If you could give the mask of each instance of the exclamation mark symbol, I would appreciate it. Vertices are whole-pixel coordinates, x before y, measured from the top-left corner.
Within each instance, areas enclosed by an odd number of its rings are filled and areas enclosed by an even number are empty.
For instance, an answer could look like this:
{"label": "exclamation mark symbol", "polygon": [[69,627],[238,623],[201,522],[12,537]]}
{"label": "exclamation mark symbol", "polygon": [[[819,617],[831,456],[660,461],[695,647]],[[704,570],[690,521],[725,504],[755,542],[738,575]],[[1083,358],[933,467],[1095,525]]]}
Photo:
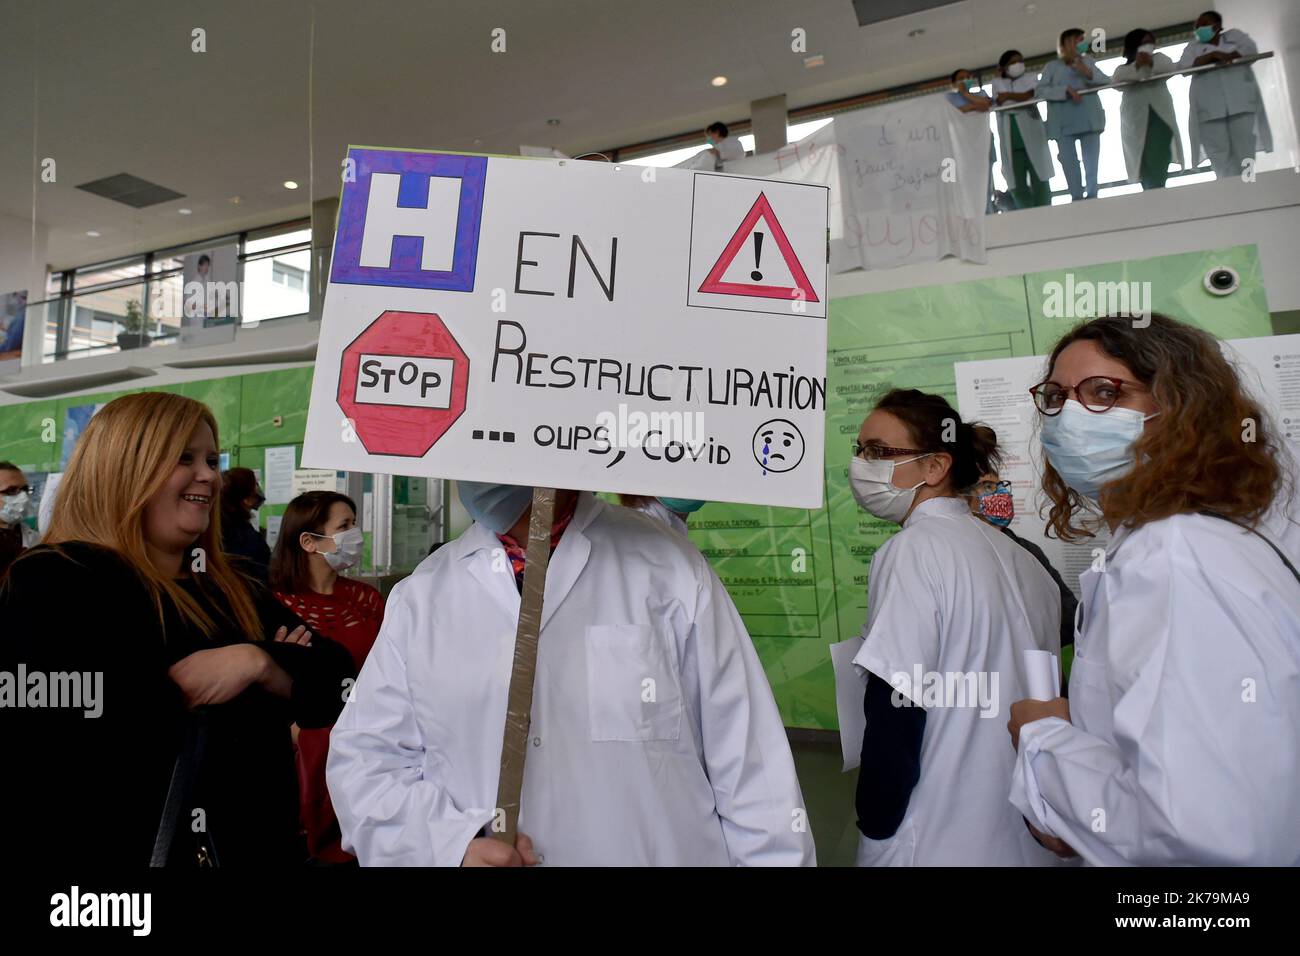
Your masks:
{"label": "exclamation mark symbol", "polygon": [[751,273],[751,279],[756,282],[761,281],[763,277],[761,272],[758,268],[761,263],[761,251],[764,234],[755,231],[754,236],[754,246],[755,268]]}

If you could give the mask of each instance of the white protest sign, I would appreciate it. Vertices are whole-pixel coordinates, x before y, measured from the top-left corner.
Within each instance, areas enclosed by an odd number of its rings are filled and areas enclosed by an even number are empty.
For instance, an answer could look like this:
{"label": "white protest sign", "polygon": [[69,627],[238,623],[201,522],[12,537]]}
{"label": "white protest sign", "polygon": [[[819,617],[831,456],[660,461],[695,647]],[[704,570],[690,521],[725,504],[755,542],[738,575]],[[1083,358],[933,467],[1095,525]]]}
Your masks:
{"label": "white protest sign", "polygon": [[863,269],[879,269],[957,256],[966,261],[985,263],[985,211],[989,189],[991,133],[986,113],[961,113],[940,93],[855,111],[836,118],[834,126],[839,152],[844,241]]}
{"label": "white protest sign", "polygon": [[573,161],[351,148],[323,317],[301,466],[800,507],[820,507],[823,487],[826,339],[828,190],[823,186],[727,175]]}

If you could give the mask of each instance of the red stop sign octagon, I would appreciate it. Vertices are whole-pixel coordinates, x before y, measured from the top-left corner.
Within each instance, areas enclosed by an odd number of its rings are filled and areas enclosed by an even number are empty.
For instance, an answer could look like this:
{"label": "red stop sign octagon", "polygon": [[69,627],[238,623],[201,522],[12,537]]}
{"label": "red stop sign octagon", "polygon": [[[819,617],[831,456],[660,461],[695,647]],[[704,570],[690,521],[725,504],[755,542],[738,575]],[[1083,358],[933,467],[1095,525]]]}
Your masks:
{"label": "red stop sign octagon", "polygon": [[[426,454],[465,411],[470,361],[438,315],[431,313],[385,311],[346,347],[342,355],[337,401],[345,416],[353,421],[358,439],[369,454],[419,458]],[[444,388],[445,408],[406,403],[399,388],[390,399],[377,389],[365,389],[367,400],[359,400],[363,357],[367,357],[367,369],[414,367],[433,358],[445,369],[450,361],[450,389]],[[374,381],[377,373],[367,371],[365,380]],[[386,381],[392,382],[395,373],[389,373]]]}

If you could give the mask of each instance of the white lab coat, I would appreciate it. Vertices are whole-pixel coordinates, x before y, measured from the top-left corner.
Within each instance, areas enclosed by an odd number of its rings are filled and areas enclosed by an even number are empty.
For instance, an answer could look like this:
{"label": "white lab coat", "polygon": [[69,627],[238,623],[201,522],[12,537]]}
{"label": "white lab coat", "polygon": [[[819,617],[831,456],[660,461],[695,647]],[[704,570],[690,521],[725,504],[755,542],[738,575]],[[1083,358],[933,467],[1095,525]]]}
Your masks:
{"label": "white lab coat", "polygon": [[[1181,138],[1172,99],[1165,79],[1154,82],[1140,82],[1121,90],[1121,136],[1127,175],[1130,180],[1137,181],[1140,177],[1140,167],[1147,130],[1149,112],[1154,112],[1172,130],[1171,157],[1181,166],[1185,166],[1181,146]],[[1113,73],[1113,83],[1124,83],[1145,80],[1153,75],[1169,74],[1175,70],[1173,61],[1163,53],[1155,52],[1152,56],[1152,66],[1137,67],[1136,63],[1122,64]]]}
{"label": "white lab coat", "polygon": [[[1107,550],[1103,571],[1084,572],[1070,685],[1070,722],[1051,717],[1023,725],[1010,799],[1035,826],[1066,841],[1088,863],[1098,865],[1300,865],[1300,585],[1267,544],[1237,526],[1217,518],[1187,514],[1116,532]],[[1259,529],[1300,566],[1300,525],[1272,513]]]}
{"label": "white lab coat", "polygon": [[[816,856],[785,730],[757,654],[726,591],[697,549],[653,520],[584,493],[548,567],[519,824],[546,865],[813,865]],[[520,595],[497,537],[477,522],[455,541],[431,555],[391,593],[380,633],[332,735],[326,776],[345,845],[366,865],[458,865],[472,837],[493,819]]]}
{"label": "white lab coat", "polygon": [[[1000,158],[1004,178],[1010,183],[1013,178],[1012,142],[1010,124],[1014,119],[1035,173],[1044,183],[1052,179],[1054,171],[1044,124],[1037,103],[996,113],[999,138]],[[992,91],[995,102],[998,94],[1006,92],[1019,93],[1034,92],[1038,81],[1037,74],[1027,72],[1014,80],[1003,76],[996,76],[992,82]]]}
{"label": "white lab coat", "polygon": [[1016,759],[1005,734],[1009,704],[1024,696],[1023,649],[1047,650],[1059,655],[1060,595],[1052,578],[1029,552],[973,515],[961,498],[936,498],[919,503],[897,533],[875,554],[871,566],[864,643],[853,663],[892,684],[895,673],[912,676],[917,665],[924,674],[985,674],[991,691],[993,674],[998,678],[988,717],[976,706],[936,706],[912,680],[907,696],[927,707],[918,779],[899,829],[893,837],[879,842],[859,836],[858,865],[1054,865],[1056,858],[1031,838],[1019,813],[1006,803],[1006,792]]}
{"label": "white lab coat", "polygon": [[[1270,152],[1272,148],[1271,132],[1252,65],[1245,65],[1208,70],[1193,75],[1190,82],[1189,131],[1193,168],[1207,157],[1201,143],[1200,125],[1203,121],[1221,119],[1241,113],[1253,113],[1255,118],[1256,148],[1258,152]],[[1222,31],[1217,45],[1192,41],[1187,44],[1178,64],[1180,68],[1190,68],[1198,57],[1211,52],[1237,52],[1244,57],[1258,54],[1257,46],[1248,34],[1235,28]]]}
{"label": "white lab coat", "polygon": [[652,499],[636,506],[634,510],[649,516],[678,532],[684,535],[688,533],[688,526],[685,520],[662,504],[658,499]]}

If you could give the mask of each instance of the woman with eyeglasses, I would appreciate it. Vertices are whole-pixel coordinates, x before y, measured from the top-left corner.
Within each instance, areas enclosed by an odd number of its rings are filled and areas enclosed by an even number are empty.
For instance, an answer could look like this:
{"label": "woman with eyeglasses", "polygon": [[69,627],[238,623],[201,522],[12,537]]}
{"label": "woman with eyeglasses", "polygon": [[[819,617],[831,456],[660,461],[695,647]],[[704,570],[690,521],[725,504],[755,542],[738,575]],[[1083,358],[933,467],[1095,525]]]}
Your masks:
{"label": "woman with eyeglasses", "polygon": [[999,455],[993,430],[964,422],[944,398],[911,390],[893,390],[883,396],[861,427],[849,468],[850,487],[857,503],[876,518],[903,528],[875,553],[871,563],[864,642],[854,661],[866,681],[864,704],[866,721],[857,791],[860,865],[1052,865],[1053,856],[1037,844],[1006,796],[1014,761],[998,719],[1010,702],[1024,696],[1022,650],[1058,651],[1060,600],[1054,581],[1031,555],[971,513],[963,492],[996,467]]}
{"label": "woman with eyeglasses", "polygon": [[1300,863],[1300,667],[1300,529],[1294,493],[1294,459],[1211,335],[1156,313],[1148,324],[1125,317],[1096,318],[1067,334],[1051,352],[1047,379],[1032,390],[1040,418],[1050,529],[1064,540],[1084,539],[1105,527],[1111,536],[1103,558],[1084,574],[1069,700],[1013,703],[1008,728],[1019,753],[1010,798],[1055,851],[1101,865],[1296,865]]}

